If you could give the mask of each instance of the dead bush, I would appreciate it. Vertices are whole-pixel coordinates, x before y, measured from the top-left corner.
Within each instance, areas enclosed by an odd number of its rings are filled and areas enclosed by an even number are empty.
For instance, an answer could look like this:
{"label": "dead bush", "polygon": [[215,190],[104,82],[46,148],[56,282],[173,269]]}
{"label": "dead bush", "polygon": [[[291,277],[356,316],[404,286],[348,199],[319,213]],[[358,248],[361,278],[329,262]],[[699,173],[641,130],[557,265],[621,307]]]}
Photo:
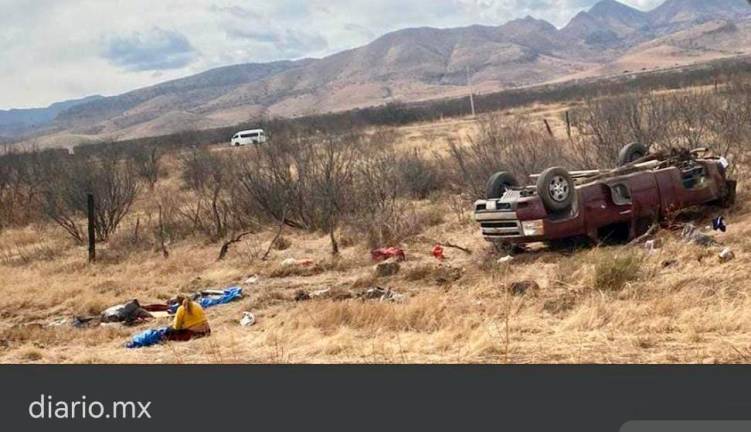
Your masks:
{"label": "dead bush", "polygon": [[83,242],[86,236],[81,224],[88,214],[87,194],[93,194],[95,203],[95,229],[97,241],[106,241],[129,212],[139,190],[137,178],[131,160],[121,159],[114,153],[104,153],[97,157],[74,157],[58,160],[56,164],[46,166],[44,174],[45,184],[40,194],[41,206],[46,216],[65,229],[72,238],[79,242]]}
{"label": "dead bush", "polygon": [[416,199],[425,199],[435,192],[442,190],[446,184],[445,179],[435,162],[420,155],[416,149],[399,157],[396,162],[399,177],[391,180],[403,182],[406,194],[410,197]]}
{"label": "dead bush", "polygon": [[353,191],[354,173],[362,152],[363,137],[355,134],[337,136],[321,134],[313,137],[298,135],[275,139],[275,145],[260,148],[257,153],[243,159],[240,165],[236,190],[233,195],[236,213],[259,214],[265,220],[314,231],[323,231],[330,236],[333,253],[338,253],[339,247],[335,233],[345,215],[351,213],[356,201]]}
{"label": "dead bush", "polygon": [[348,217],[348,224],[359,230],[364,230],[368,247],[377,247],[389,244],[396,244],[410,237],[420,233],[424,228],[415,205],[405,197],[409,195],[408,188],[401,178],[398,164],[399,156],[391,149],[386,149],[376,154],[370,154],[358,162],[355,178],[355,191],[353,197],[367,197],[367,199],[357,199],[352,203],[355,211]]}
{"label": "dead bush", "polygon": [[572,152],[568,155],[573,164],[580,168],[605,167],[614,167],[621,148],[628,143],[637,142],[650,146],[662,143],[671,145],[664,141],[670,138],[669,127],[666,117],[670,116],[669,106],[663,98],[649,94],[630,94],[624,95],[587,99],[581,107],[571,113],[571,123],[576,132],[572,139]]}
{"label": "dead bush", "polygon": [[215,241],[226,237],[233,227],[231,217],[230,185],[233,178],[233,167],[231,161],[226,157],[216,152],[212,152],[205,148],[196,148],[180,156],[184,184],[193,194],[193,198],[186,207],[179,208],[184,218],[191,221],[195,230],[203,233]]}
{"label": "dead bush", "polygon": [[132,158],[136,172],[141,179],[153,190],[160,177],[161,169],[161,160],[163,153],[157,145],[153,145],[145,148],[140,148],[136,151],[132,152]]}
{"label": "dead bush", "polygon": [[691,148],[707,147],[735,162],[731,170],[739,163],[745,163],[751,131],[751,85],[743,80],[733,79],[723,91],[696,90],[675,92],[664,95],[643,93],[593,98],[587,100],[582,107],[572,111],[572,125],[576,131],[571,140],[572,150],[568,157],[573,165],[583,168],[614,166],[620,149],[628,143],[639,142],[657,150],[679,147]]}
{"label": "dead bush", "polygon": [[468,146],[462,146],[454,141],[450,142],[450,155],[449,164],[452,182],[456,190],[466,193],[475,198],[484,196],[486,182],[493,173],[500,171],[507,171],[513,174],[519,182],[525,182],[528,176],[552,165],[562,165],[563,146],[553,138],[541,132],[529,129],[524,118],[517,118],[510,120],[499,115],[485,117],[481,120],[478,134],[472,138]]}

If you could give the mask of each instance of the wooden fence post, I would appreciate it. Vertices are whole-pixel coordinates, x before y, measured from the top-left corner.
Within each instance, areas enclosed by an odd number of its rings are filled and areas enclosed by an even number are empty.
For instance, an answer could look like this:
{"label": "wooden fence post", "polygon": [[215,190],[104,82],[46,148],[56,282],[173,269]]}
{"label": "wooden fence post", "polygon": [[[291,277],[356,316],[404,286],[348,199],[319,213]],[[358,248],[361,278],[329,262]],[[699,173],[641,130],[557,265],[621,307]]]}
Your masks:
{"label": "wooden fence post", "polygon": [[569,111],[567,111],[566,110],[565,115],[567,130],[567,135],[570,140],[571,138],[571,125],[570,120]]}
{"label": "wooden fence post", "polygon": [[550,125],[547,119],[543,119],[543,121],[550,136],[553,137],[554,137],[554,134]]}
{"label": "wooden fence post", "polygon": [[94,195],[90,193],[87,195],[88,215],[88,240],[89,262],[92,263],[96,261],[96,254],[95,221],[95,208]]}

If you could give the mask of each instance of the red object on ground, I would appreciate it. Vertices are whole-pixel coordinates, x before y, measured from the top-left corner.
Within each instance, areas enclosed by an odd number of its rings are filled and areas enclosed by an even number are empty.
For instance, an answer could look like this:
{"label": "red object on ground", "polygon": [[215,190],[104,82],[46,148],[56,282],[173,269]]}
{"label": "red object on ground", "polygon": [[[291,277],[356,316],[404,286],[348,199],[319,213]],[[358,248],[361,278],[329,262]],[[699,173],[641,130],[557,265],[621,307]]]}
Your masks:
{"label": "red object on ground", "polygon": [[166,304],[161,304],[143,305],[142,308],[147,311],[150,312],[162,312],[169,311],[169,305],[165,303]]}
{"label": "red object on ground", "polygon": [[406,259],[406,255],[402,249],[395,247],[391,247],[389,248],[381,248],[372,250],[371,253],[372,259],[375,261],[383,261],[391,258],[395,258],[399,261],[403,261]]}
{"label": "red object on ground", "polygon": [[432,252],[433,256],[437,259],[441,261],[445,260],[444,249],[440,244],[436,244],[433,249]]}

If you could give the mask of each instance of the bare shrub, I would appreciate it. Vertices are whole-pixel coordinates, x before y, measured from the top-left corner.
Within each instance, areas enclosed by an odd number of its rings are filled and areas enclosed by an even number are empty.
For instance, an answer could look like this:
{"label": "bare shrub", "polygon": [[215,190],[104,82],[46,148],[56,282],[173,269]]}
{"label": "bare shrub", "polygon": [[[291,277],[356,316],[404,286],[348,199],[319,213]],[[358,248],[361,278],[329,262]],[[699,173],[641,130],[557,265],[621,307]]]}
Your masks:
{"label": "bare shrub", "polygon": [[298,202],[301,197],[298,184],[299,179],[294,168],[294,160],[292,155],[296,150],[296,140],[286,137],[276,137],[273,146],[266,146],[255,149],[239,158],[238,172],[232,190],[233,211],[237,214],[244,215],[254,215],[263,222],[282,223],[298,228],[303,228],[307,225],[299,206],[308,205],[308,201]]}
{"label": "bare shrub", "polygon": [[335,236],[335,232],[344,216],[351,211],[355,167],[360,155],[360,137],[355,136],[333,137],[329,136],[322,139],[320,143],[314,143],[310,141],[302,141],[302,151],[296,155],[296,163],[303,193],[314,204],[304,208],[307,213],[306,218],[314,226],[330,235],[332,251],[335,255],[339,250]]}
{"label": "bare shrub", "polygon": [[435,162],[420,155],[416,149],[399,157],[396,162],[398,170],[399,180],[403,182],[405,188],[405,192],[411,197],[417,199],[425,199],[433,193],[443,189],[446,183],[444,178]]}
{"label": "bare shrub", "polygon": [[587,99],[582,107],[574,111],[571,117],[572,126],[579,132],[573,137],[570,159],[581,168],[592,167],[606,167],[615,165],[619,151],[628,143],[637,142],[650,146],[661,143],[670,137],[669,125],[666,119],[670,114],[669,107],[662,98],[648,94],[629,94],[595,99]]}
{"label": "bare shrub", "polygon": [[182,167],[182,177],[185,185],[193,194],[193,199],[186,208],[179,209],[184,219],[189,219],[195,231],[201,232],[216,241],[227,236],[232,224],[231,216],[230,187],[233,176],[233,166],[230,160],[222,154],[212,152],[205,148],[195,148],[190,151],[181,155],[180,160]]}
{"label": "bare shrub", "polygon": [[160,163],[163,152],[155,145],[148,148],[143,148],[138,151],[133,152],[132,158],[135,169],[139,177],[153,190],[159,179],[160,171],[161,167]]}
{"label": "bare shrub", "polygon": [[313,231],[322,231],[329,235],[333,254],[338,253],[339,247],[336,237],[336,232],[344,217],[352,212],[354,175],[362,150],[363,136],[351,134],[337,136],[320,134],[316,136],[304,135],[293,135],[275,138],[275,145],[262,147],[241,161],[237,178],[237,187],[233,194],[237,212],[248,214],[257,214],[259,218]]}
{"label": "bare shrub", "polygon": [[[405,178],[399,162],[401,157],[393,148],[386,146],[378,146],[379,152],[364,153],[360,158],[355,175],[355,186],[352,204],[353,211],[347,221],[350,226],[365,233],[365,239],[368,246],[373,247],[397,244],[421,232],[428,226],[432,226],[437,218],[434,212],[419,212],[410,198],[414,197],[412,188],[415,184],[410,184],[413,179]],[[413,163],[418,159],[412,159]]]}
{"label": "bare shrub", "polygon": [[676,92],[665,95],[653,94],[640,94],[611,96],[587,100],[583,106],[573,112],[572,124],[578,132],[572,139],[572,151],[569,157],[573,164],[582,167],[614,166],[621,147],[631,142],[640,142],[656,150],[678,147],[689,148],[709,147],[718,153],[738,162],[745,161],[748,140],[751,135],[751,110],[748,105],[751,100],[751,85],[741,80],[732,80],[724,92],[699,90]]}
{"label": "bare shrub", "polygon": [[62,159],[46,167],[44,174],[45,183],[40,197],[42,208],[46,216],[66,230],[71,237],[80,242],[84,242],[85,234],[81,224],[86,217],[88,209],[87,194],[93,193],[95,201],[95,229],[97,241],[106,241],[129,212],[138,192],[139,188],[135,172],[129,160],[123,160],[110,153],[106,153],[98,157],[79,157]]}
{"label": "bare shrub", "polygon": [[40,209],[38,198],[47,180],[46,173],[62,157],[67,157],[67,153],[63,153],[56,151],[33,151],[28,153],[17,153],[9,152],[4,155],[0,156],[0,229],[11,226],[20,226],[39,221],[44,217]]}
{"label": "bare shrub", "polygon": [[531,174],[538,172],[548,166],[560,163],[563,153],[563,147],[560,142],[546,134],[532,130],[525,126],[525,120],[518,118],[511,120],[498,115],[487,117],[481,120],[478,135],[472,138],[468,146],[462,146],[455,142],[450,142],[450,164],[452,175],[452,181],[458,190],[479,198],[484,195],[487,179],[496,171],[509,171],[521,182]]}

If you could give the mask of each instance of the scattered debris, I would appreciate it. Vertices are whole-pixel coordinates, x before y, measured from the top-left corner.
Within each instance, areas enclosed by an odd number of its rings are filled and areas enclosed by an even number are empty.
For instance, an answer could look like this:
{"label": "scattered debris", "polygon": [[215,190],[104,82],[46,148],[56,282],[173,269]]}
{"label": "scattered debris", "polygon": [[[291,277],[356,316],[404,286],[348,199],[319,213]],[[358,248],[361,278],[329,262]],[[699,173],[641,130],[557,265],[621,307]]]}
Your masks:
{"label": "scattered debris", "polygon": [[260,279],[258,275],[253,275],[244,281],[244,284],[247,285],[253,285],[258,283]]}
{"label": "scattered debris", "polygon": [[282,267],[291,267],[296,266],[309,267],[313,265],[314,261],[310,259],[304,259],[300,260],[292,258],[288,258],[281,262]]}
{"label": "scattered debris", "polygon": [[70,324],[72,325],[73,323],[70,319],[62,317],[49,323],[48,324],[49,327],[59,327],[64,326]]}
{"label": "scattered debris", "polygon": [[514,257],[510,255],[507,255],[497,260],[497,263],[500,264],[508,263],[512,261],[513,261]]}
{"label": "scattered debris", "polygon": [[349,290],[338,288],[325,288],[307,293],[302,290],[297,291],[295,297],[295,301],[317,300],[326,299],[337,301],[341,301],[353,298],[355,296]]}
{"label": "scattered debris", "polygon": [[450,242],[443,242],[438,245],[449,248],[457,249],[471,256],[472,252],[472,251],[468,248],[457,245]]}
{"label": "scattered debris", "polygon": [[387,287],[386,289],[379,287],[372,287],[361,293],[358,297],[364,300],[373,300],[398,302],[402,302],[406,298],[405,295],[396,292]]}
{"label": "scattered debris", "polygon": [[127,303],[110,307],[101,314],[101,323],[122,322],[126,324],[131,324],[149,319],[154,317],[149,312],[142,308],[137,299]]}
{"label": "scattered debris", "polygon": [[318,299],[326,297],[330,292],[332,290],[329,288],[325,288],[327,289],[322,289],[314,291],[308,294],[309,299]]}
{"label": "scattered debris", "polygon": [[378,299],[382,297],[387,291],[386,289],[379,287],[372,287],[363,292],[359,297],[363,299]]}
{"label": "scattered debris", "polygon": [[75,317],[72,322],[72,325],[77,328],[95,327],[101,324],[101,317]]}
{"label": "scattered debris", "polygon": [[735,259],[735,255],[733,251],[729,248],[725,248],[720,252],[719,256],[720,262],[725,263]]}
{"label": "scattered debris", "polygon": [[716,245],[717,243],[715,239],[711,236],[701,232],[695,225],[689,223],[684,226],[681,236],[685,241],[706,247]]}
{"label": "scattered debris", "polygon": [[629,242],[629,245],[636,245],[652,237],[658,232],[660,227],[659,224],[654,224],[643,234]]}
{"label": "scattered debris", "polygon": [[519,296],[523,295],[527,293],[536,291],[540,289],[539,285],[536,281],[527,280],[523,281],[513,282],[510,286],[510,290],[513,295]]}
{"label": "scattered debris", "polygon": [[377,264],[375,268],[375,273],[377,277],[387,277],[392,276],[398,273],[400,269],[400,264],[395,261],[388,261],[381,263]]}
{"label": "scattered debris", "polygon": [[406,261],[406,256],[403,250],[397,247],[390,247],[388,248],[383,248],[375,249],[371,251],[371,256],[374,261],[384,261],[391,258],[395,258],[397,262],[398,261]]}
{"label": "scattered debris", "polygon": [[456,281],[460,279],[463,274],[463,270],[460,268],[449,266],[440,266],[436,271],[434,275],[434,281],[440,285],[451,283]]}
{"label": "scattered debris", "polygon": [[432,250],[432,254],[437,260],[441,261],[445,260],[444,249],[440,244],[436,244],[433,248]]}
{"label": "scattered debris", "polygon": [[726,232],[727,230],[725,219],[722,215],[712,220],[712,228],[715,232],[716,231]]}
{"label": "scattered debris", "polygon": [[255,324],[256,322],[256,318],[254,314],[246,311],[247,312],[243,312],[243,317],[240,322],[241,325],[245,327],[249,327]]}
{"label": "scattered debris", "polygon": [[662,267],[665,268],[670,268],[678,265],[678,261],[674,259],[670,259],[672,260],[666,260],[661,263]]}
{"label": "scattered debris", "polygon": [[294,300],[297,302],[306,301],[311,300],[311,296],[306,292],[303,290],[299,290],[295,292]]}
{"label": "scattered debris", "polygon": [[649,240],[644,243],[644,246],[648,253],[655,253],[658,248],[659,250],[662,246],[662,241],[659,239],[652,239],[654,240]]}

